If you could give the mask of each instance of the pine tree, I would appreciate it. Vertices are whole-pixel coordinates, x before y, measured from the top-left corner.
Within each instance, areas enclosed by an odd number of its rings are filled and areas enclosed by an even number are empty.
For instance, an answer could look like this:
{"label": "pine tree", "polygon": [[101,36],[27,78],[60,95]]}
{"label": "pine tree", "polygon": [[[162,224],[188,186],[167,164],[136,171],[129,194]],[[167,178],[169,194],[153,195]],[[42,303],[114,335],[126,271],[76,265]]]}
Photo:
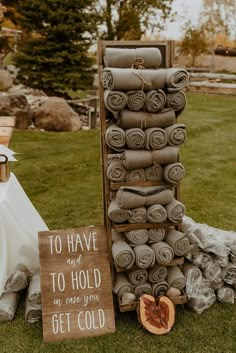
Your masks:
{"label": "pine tree", "polygon": [[86,0],[19,0],[17,9],[21,17],[20,22],[21,27],[24,32],[23,39],[19,46],[15,59],[16,66],[20,69],[18,76],[18,80],[22,83],[33,88],[41,89],[49,95],[59,95],[64,94],[69,90],[75,91],[79,89],[84,89],[91,85],[93,78],[91,67],[92,61],[88,54],[88,50],[91,43],[91,33],[95,32],[96,24],[96,17],[92,12],[91,6],[94,1]]}

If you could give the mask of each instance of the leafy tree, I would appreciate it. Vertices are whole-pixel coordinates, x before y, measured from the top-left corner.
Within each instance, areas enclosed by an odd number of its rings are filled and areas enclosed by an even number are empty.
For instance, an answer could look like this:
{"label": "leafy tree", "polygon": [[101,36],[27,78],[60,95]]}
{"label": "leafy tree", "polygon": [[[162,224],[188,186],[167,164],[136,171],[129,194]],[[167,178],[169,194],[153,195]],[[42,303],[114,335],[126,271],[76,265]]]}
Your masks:
{"label": "leafy tree", "polygon": [[33,88],[43,89],[49,95],[58,95],[65,94],[68,89],[74,90],[83,89],[91,85],[93,77],[91,69],[92,59],[88,56],[88,51],[92,38],[89,33],[95,32],[97,18],[93,13],[92,9],[93,1],[89,0],[19,0],[17,10],[20,15],[20,23],[21,27],[27,34],[19,45],[17,53],[15,57],[15,63],[20,69],[17,77],[19,81]]}
{"label": "leafy tree", "polygon": [[216,38],[219,33],[236,38],[236,24],[235,20],[236,16],[236,11],[235,0],[203,0],[203,9],[201,15],[201,22],[204,27],[206,32],[209,39],[210,50],[211,54],[211,71],[215,71],[215,63],[214,54],[216,43]]}
{"label": "leafy tree", "polygon": [[104,1],[98,1],[97,9],[102,15],[103,22],[107,28],[102,34],[103,38],[109,40],[140,40],[141,36],[147,28],[162,28],[165,19],[170,16],[173,0],[122,0],[108,0]]}
{"label": "leafy tree", "polygon": [[194,67],[197,56],[198,56],[204,53],[208,50],[208,43],[205,36],[205,32],[203,27],[202,26],[198,27],[191,26],[191,22],[187,22],[186,27],[185,34],[180,46],[180,50],[183,54],[192,56],[191,57],[191,65]]}

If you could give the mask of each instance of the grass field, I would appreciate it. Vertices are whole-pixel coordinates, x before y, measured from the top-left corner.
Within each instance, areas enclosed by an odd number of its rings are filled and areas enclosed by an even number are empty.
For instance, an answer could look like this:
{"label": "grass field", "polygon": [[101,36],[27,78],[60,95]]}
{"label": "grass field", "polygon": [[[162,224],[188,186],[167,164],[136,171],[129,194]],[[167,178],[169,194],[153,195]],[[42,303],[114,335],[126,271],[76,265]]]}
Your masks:
{"label": "grass field", "polygon": [[[20,153],[17,157],[18,162],[12,165],[12,169],[28,195],[50,229],[63,229],[85,225],[102,224],[102,202],[99,130],[94,131],[64,132],[57,133],[34,131],[14,131],[10,148]],[[12,323],[0,323],[0,353],[78,353],[155,353],[236,353],[236,305],[217,303],[200,315],[194,313],[182,306],[178,306],[175,325],[168,335],[159,337],[150,334],[142,329],[138,323],[135,312],[119,313],[116,317],[116,333],[99,337],[70,341],[54,344],[44,344],[42,340],[42,330],[41,323],[31,324],[24,322],[24,307],[22,302]],[[195,221],[228,230],[236,230],[235,189],[236,185],[235,152],[235,136],[236,124],[235,120],[236,102],[235,97],[211,95],[189,95],[187,108],[179,121],[186,124],[188,138],[186,144],[181,147],[181,160],[187,172],[181,186],[181,198],[186,206],[188,216],[192,217]]]}

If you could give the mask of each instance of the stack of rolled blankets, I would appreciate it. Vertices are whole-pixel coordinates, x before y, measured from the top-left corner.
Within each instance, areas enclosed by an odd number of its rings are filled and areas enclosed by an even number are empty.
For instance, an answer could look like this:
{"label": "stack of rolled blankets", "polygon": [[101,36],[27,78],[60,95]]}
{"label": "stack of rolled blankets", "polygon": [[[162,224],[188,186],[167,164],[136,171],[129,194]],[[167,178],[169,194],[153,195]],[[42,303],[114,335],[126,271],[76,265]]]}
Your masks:
{"label": "stack of rolled blankets", "polygon": [[[135,230],[118,233],[113,232],[112,255],[117,271],[114,286],[114,291],[122,303],[129,303],[137,300],[139,296],[145,293],[152,294],[157,297],[170,289],[172,293],[180,295],[185,286],[185,276],[178,266],[168,266],[175,256],[182,256],[189,251],[189,242],[183,233],[177,231],[175,226],[181,222],[185,213],[185,206],[181,201],[176,199],[176,186],[185,175],[185,169],[180,160],[179,147],[186,142],[186,134],[185,125],[177,122],[177,119],[186,107],[186,98],[184,90],[188,82],[188,74],[186,70],[179,68],[159,68],[162,62],[162,58],[160,50],[154,47],[122,48],[107,47],[104,52],[104,68],[102,74],[101,81],[104,88],[104,102],[106,114],[106,129],[104,137],[108,152],[108,158],[107,179],[113,183],[123,183],[116,192],[110,190],[110,198],[107,213],[112,224],[137,225]],[[156,228],[149,227],[145,228],[143,224],[152,225],[157,224]]]}
{"label": "stack of rolled blankets", "polygon": [[207,309],[217,301],[223,303],[234,303],[236,295],[236,232],[223,230],[205,224],[197,223],[190,217],[184,216],[181,226],[181,231],[185,233],[190,243],[189,251],[185,255],[186,260],[183,266],[183,271],[186,278],[186,293],[188,297],[187,305],[197,313],[201,313]]}
{"label": "stack of rolled blankets", "polygon": [[30,323],[34,323],[40,321],[42,316],[41,296],[40,277],[39,271],[34,273],[35,274],[30,274],[28,270],[22,265],[18,265],[16,268],[8,278],[5,285],[5,289],[0,298],[0,322],[10,321],[14,318],[19,304],[20,298],[24,296],[25,302],[25,321]]}

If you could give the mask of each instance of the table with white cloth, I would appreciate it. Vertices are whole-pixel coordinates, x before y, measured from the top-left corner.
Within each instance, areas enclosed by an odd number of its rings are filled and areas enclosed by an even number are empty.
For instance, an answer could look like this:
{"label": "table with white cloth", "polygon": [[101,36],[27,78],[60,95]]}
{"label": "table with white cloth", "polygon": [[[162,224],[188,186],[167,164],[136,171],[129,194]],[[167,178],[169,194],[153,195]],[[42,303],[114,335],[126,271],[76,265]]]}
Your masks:
{"label": "table with white cloth", "polygon": [[15,269],[19,265],[24,265],[28,270],[32,274],[39,269],[38,234],[38,232],[48,230],[47,226],[31,202],[14,174],[11,172],[10,179],[6,182],[0,183],[0,296],[4,292],[4,288],[7,278]]}

